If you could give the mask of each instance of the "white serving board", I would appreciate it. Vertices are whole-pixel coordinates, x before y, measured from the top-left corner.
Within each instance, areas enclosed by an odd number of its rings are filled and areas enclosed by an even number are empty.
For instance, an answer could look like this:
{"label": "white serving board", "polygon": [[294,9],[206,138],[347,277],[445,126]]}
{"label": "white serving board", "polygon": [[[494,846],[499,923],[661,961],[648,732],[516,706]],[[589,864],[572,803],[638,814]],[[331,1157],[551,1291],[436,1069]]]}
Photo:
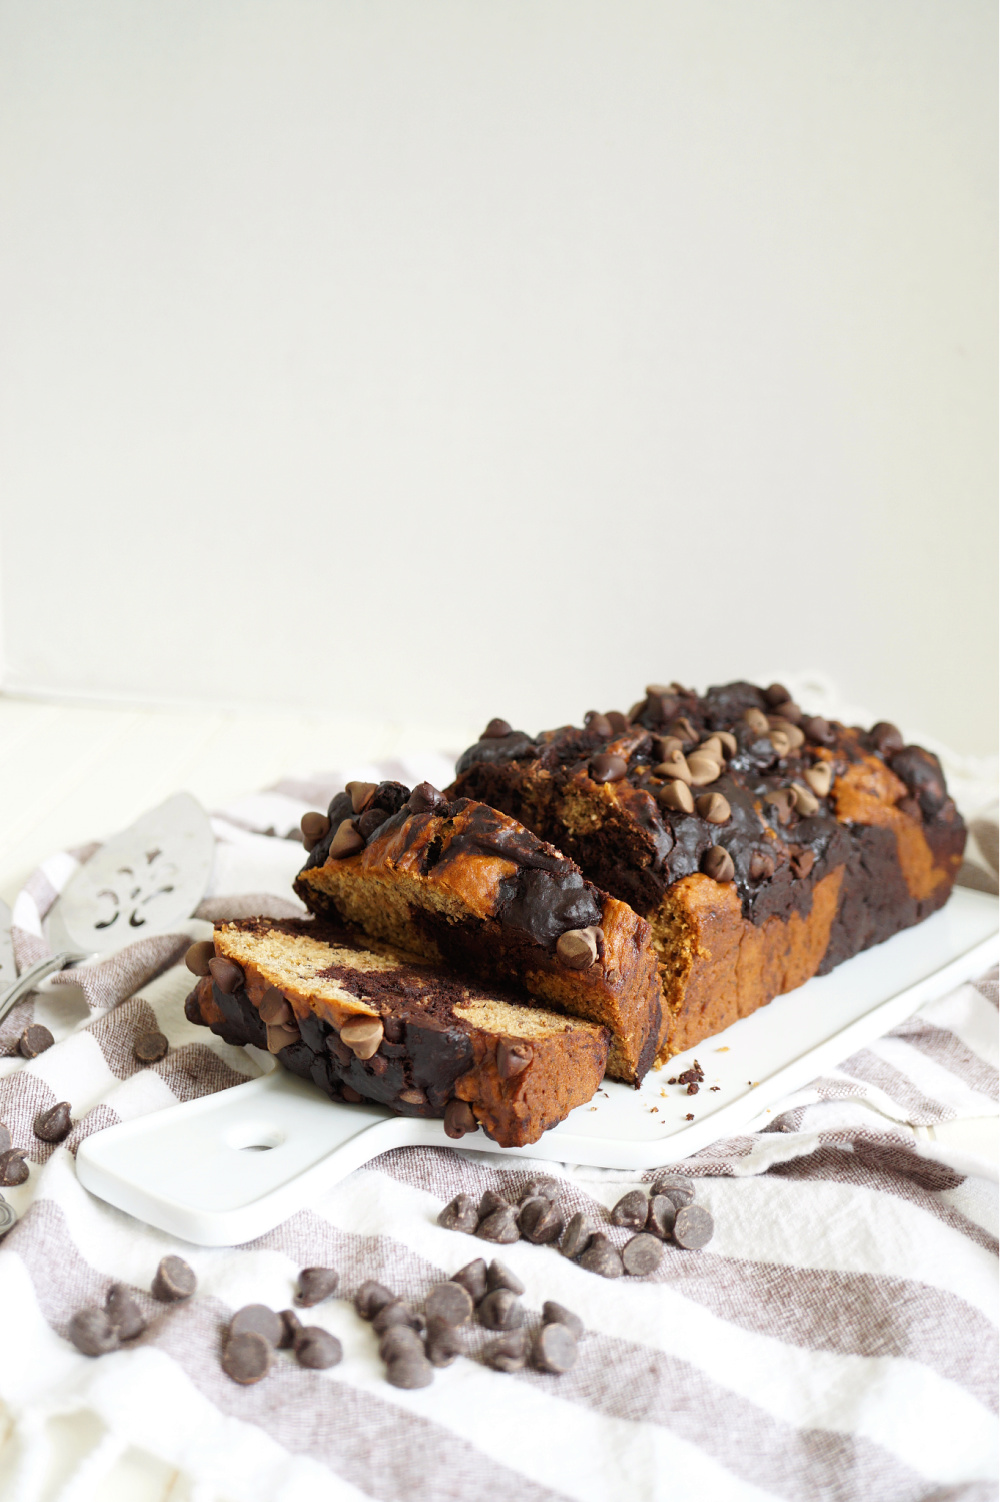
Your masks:
{"label": "white serving board", "polygon": [[[445,1135],[441,1121],[396,1116],[379,1106],[337,1104],[279,1067],[249,1083],[117,1125],[84,1140],[77,1154],[77,1174],[83,1186],[117,1207],[163,1230],[201,1245],[233,1245],[261,1236],[359,1166],[391,1147],[416,1145],[487,1150],[506,1156],[640,1170],[672,1163],[742,1129],[763,1111],[895,1026],[927,1002],[979,974],[998,958],[998,906],[996,898],[958,888],[944,909],[926,921],[800,987],[648,1075],[639,1091],[607,1080],[594,1098],[527,1149],[501,1149],[479,1133],[455,1143]],[[665,1080],[684,1070],[697,1054],[706,1080],[694,1098]]]}

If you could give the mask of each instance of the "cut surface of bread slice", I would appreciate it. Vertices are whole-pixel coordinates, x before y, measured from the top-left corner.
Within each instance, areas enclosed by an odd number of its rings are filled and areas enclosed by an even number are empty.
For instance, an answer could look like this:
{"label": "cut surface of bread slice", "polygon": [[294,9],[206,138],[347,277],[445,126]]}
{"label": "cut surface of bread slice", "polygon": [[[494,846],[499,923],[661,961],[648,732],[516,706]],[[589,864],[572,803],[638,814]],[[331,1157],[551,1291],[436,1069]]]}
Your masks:
{"label": "cut surface of bread slice", "polygon": [[443,1117],[449,1136],[459,1137],[480,1127],[501,1146],[528,1146],[594,1094],[604,1073],[609,1038],[602,1027],[521,1003],[509,993],[484,989],[384,944],[373,950],[360,947],[344,931],[316,921],[255,919],[216,926],[213,960],[193,950],[191,964],[205,971],[188,1000],[187,1015],[232,1043],[267,1047],[287,1069],[312,1081],[335,1100],[371,1100],[406,1115]]}
{"label": "cut surface of bread slice", "polygon": [[411,792],[398,783],[354,784],[330,803],[329,826],[315,845],[294,886],[311,911],[491,983],[516,985],[543,1003],[609,1028],[611,1036],[607,1073],[632,1084],[642,1080],[660,1047],[663,1016],[657,958],[648,924],[629,907],[588,882],[571,860],[501,812],[467,799],[449,801],[425,783]]}

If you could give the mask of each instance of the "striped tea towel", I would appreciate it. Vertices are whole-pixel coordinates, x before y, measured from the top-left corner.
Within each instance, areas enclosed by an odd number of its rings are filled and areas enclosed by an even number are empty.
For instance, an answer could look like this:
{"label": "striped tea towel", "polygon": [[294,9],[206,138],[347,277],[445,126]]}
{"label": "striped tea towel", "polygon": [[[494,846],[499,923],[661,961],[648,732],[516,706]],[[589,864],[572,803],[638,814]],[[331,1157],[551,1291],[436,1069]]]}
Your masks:
{"label": "striped tea towel", "polygon": [[[603,1281],[548,1248],[522,1243],[498,1249],[436,1224],[439,1208],[458,1192],[518,1195],[534,1166],[469,1151],[403,1148],[381,1156],[268,1235],[236,1249],[197,1249],[144,1226],[85,1193],[74,1176],[74,1151],[84,1136],[114,1122],[236,1084],[258,1071],[250,1056],[185,1021],[182,1005],[191,977],[174,964],[114,1007],[88,1010],[71,994],[35,997],[22,1017],[49,1025],[57,1043],[33,1060],[0,1059],[0,1115],[32,1166],[26,1185],[4,1191],[21,1218],[0,1244],[0,1395],[11,1426],[0,1456],[0,1489],[18,1502],[99,1498],[126,1452],[140,1452],[180,1475],[176,1495],[202,1502],[318,1502],[321,1498],[410,1502],[696,1499],[981,1502],[996,1495],[996,1187],[986,1166],[920,1140],[930,1125],[997,1113],[997,977],[957,989],[802,1091],[743,1136],[716,1144],[685,1164],[716,1223],[715,1240],[701,1253],[671,1248],[650,1280]],[[419,1305],[430,1287],[477,1256],[498,1251],[522,1280],[531,1324],[551,1298],[575,1310],[587,1326],[576,1368],[564,1376],[496,1373],[479,1359],[486,1332],[428,1388],[405,1393],[386,1384],[373,1333],[348,1302],[359,1282],[373,1276]],[[216,822],[219,852],[207,918],[244,910],[260,891],[286,902],[288,873],[302,857],[286,835],[307,807],[323,806],[342,777],[286,784],[226,810]],[[220,1336],[233,1310],[253,1301],[288,1308],[299,1268],[320,1263],[340,1268],[342,1294],[308,1313],[343,1342],[343,1363],[325,1372],[306,1371],[284,1355],[264,1383],[240,1388],[220,1370]],[[78,1354],[64,1336],[73,1311],[102,1300],[112,1280],[131,1284],[151,1322],[134,1346],[95,1360]],[[560,1178],[562,1208],[601,1219],[627,1188],[656,1175],[544,1164]],[[198,1272],[198,1295],[188,1304],[162,1306],[147,1295],[159,1258],[180,1253]],[[72,1103],[73,1133],[57,1147],[40,1143],[31,1130],[36,1113],[64,1098]],[[84,1424],[91,1450],[55,1484],[53,1462],[67,1423]],[[171,1040],[165,1060],[144,1069],[131,1053],[135,1035],[154,1026]],[[420,780],[405,766],[387,774]]]}

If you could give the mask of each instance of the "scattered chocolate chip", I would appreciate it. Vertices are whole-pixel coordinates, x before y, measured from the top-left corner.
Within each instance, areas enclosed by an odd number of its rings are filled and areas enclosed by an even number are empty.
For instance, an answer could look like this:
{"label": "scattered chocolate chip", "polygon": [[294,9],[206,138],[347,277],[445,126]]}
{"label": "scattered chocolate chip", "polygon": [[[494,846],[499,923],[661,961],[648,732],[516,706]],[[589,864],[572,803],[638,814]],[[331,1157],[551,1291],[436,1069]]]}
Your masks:
{"label": "scattered chocolate chip", "polygon": [[793,784],[792,789],[795,801],[796,810],[800,815],[809,816],[815,813],[819,807],[819,800],[810,789],[799,784]]}
{"label": "scattered chocolate chip", "polygon": [[897,727],[890,722],[878,722],[869,733],[876,750],[881,757],[886,758],[903,749],[904,741],[901,733]]}
{"label": "scattered chocolate chip", "polygon": [[414,1327],[405,1325],[393,1325],[381,1333],[379,1344],[379,1354],[384,1361],[389,1362],[410,1355],[419,1357],[425,1354],[421,1335]]}
{"label": "scattered chocolate chip", "polygon": [[516,1295],[510,1290],[505,1288],[498,1288],[489,1293],[480,1301],[477,1311],[480,1323],[488,1329],[505,1330],[517,1328],[523,1323],[524,1313]]}
{"label": "scattered chocolate chip", "polygon": [[560,961],[569,968],[576,970],[588,969],[596,962],[604,936],[601,927],[592,926],[586,928],[569,930],[560,935],[556,945],[556,952]]}
{"label": "scattered chocolate chip", "polygon": [[395,1325],[407,1326],[414,1330],[421,1329],[421,1320],[406,1301],[394,1298],[390,1303],[383,1306],[373,1318],[372,1325],[377,1333],[382,1334],[391,1327]]}
{"label": "scattered chocolate chip", "polygon": [[35,1117],[33,1128],[35,1136],[44,1141],[51,1143],[58,1143],[68,1135],[72,1128],[69,1102],[63,1101],[40,1113]]}
{"label": "scattered chocolate chip", "polygon": [[354,1297],[355,1308],[360,1317],[369,1321],[373,1320],[383,1308],[395,1301],[395,1296],[385,1286],[374,1280],[366,1280],[358,1288]]}
{"label": "scattered chocolate chip", "polygon": [[217,956],[209,961],[210,972],[214,983],[222,993],[230,995],[244,985],[244,973],[240,966],[227,957]]}
{"label": "scattered chocolate chip", "polygon": [[68,1327],[68,1337],[80,1353],[93,1357],[109,1353],[118,1347],[120,1337],[117,1327],[112,1323],[105,1311],[97,1308],[87,1307],[78,1311],[71,1317]]}
{"label": "scattered chocolate chip", "polygon": [[273,985],[264,994],[260,1002],[258,1009],[259,1016],[266,1026],[274,1026],[287,1025],[293,1021],[294,1016],[291,1006],[280,989]]}
{"label": "scattered chocolate chip", "polygon": [[406,1353],[388,1363],[386,1375],[388,1382],[399,1389],[417,1389],[430,1385],[433,1380],[433,1368],[425,1356]]}
{"label": "scattered chocolate chip", "polygon": [[525,1291],[525,1285],[509,1267],[498,1259],[492,1259],[486,1274],[486,1290],[492,1292],[502,1288],[518,1296],[523,1295]]}
{"label": "scattered chocolate chip", "polygon": [[569,1258],[575,1258],[581,1255],[590,1244],[593,1234],[592,1230],[587,1218],[583,1212],[577,1212],[572,1216],[567,1224],[560,1243],[560,1251]]}
{"label": "scattered chocolate chip", "polygon": [[563,1218],[551,1201],[539,1196],[525,1202],[518,1216],[518,1223],[522,1236],[531,1243],[537,1245],[551,1244],[559,1240],[564,1225]]}
{"label": "scattered chocolate chip", "polygon": [[450,1326],[457,1326],[470,1319],[474,1306],[473,1301],[467,1289],[459,1282],[447,1281],[432,1288],[426,1299],[425,1312],[428,1321],[439,1320]]}
{"label": "scattered chocolate chip", "polygon": [[340,1037],[343,1044],[350,1048],[357,1058],[364,1060],[370,1059],[376,1052],[384,1037],[384,1028],[381,1018],[367,1015],[356,1015],[347,1019],[341,1026]]}
{"label": "scattered chocolate chip", "polygon": [[24,1151],[16,1148],[11,1148],[0,1152],[0,1187],[16,1187],[25,1182],[29,1176],[29,1166],[25,1160]]}
{"label": "scattered chocolate chip", "polygon": [[825,798],[830,792],[833,781],[833,768],[830,762],[818,762],[804,771],[803,778],[817,798]]}
{"label": "scattered chocolate chip", "polygon": [[725,847],[718,845],[714,845],[705,852],[701,860],[701,868],[704,873],[718,882],[723,883],[734,880],[735,874],[735,867],[732,857]]}
{"label": "scattered chocolate chip", "polygon": [[251,1385],[263,1379],[269,1372],[273,1357],[272,1345],[262,1336],[250,1330],[233,1336],[226,1341],[222,1356],[222,1368],[231,1379],[242,1385]]}
{"label": "scattered chocolate chip", "polygon": [[300,823],[301,832],[305,838],[315,843],[322,839],[330,831],[331,823],[329,816],[319,811],[309,811],[302,816]]}
{"label": "scattered chocolate chip", "polygon": [[[488,1289],[488,1276],[486,1263],[484,1259],[479,1258],[474,1260],[452,1275],[451,1281],[461,1284],[468,1292],[475,1305],[485,1296]],[[494,1262],[494,1266],[501,1265]]]}
{"label": "scattered chocolate chip", "polygon": [[329,848],[328,858],[336,860],[346,858],[357,854],[364,846],[364,838],[355,830],[351,819],[345,819],[340,823]]}
{"label": "scattered chocolate chip", "polygon": [[463,1332],[445,1321],[437,1319],[429,1319],[424,1344],[426,1357],[433,1366],[441,1368],[451,1365],[458,1356],[467,1353]]}
{"label": "scattered chocolate chip", "polygon": [[501,717],[494,717],[487,725],[479,739],[487,739],[504,738],[513,733],[511,724]]}
{"label": "scattered chocolate chip", "polygon": [[252,1304],[243,1307],[234,1314],[229,1327],[229,1338],[239,1334],[250,1332],[260,1335],[272,1345],[277,1348],[281,1343],[285,1330],[281,1317],[267,1306],[260,1304]]}
{"label": "scattered chocolate chip", "polygon": [[584,718],[584,725],[587,730],[603,739],[610,739],[614,733],[609,719],[598,711],[588,711]]}
{"label": "scattered chocolate chip", "polygon": [[743,720],[752,731],[765,736],[770,729],[768,718],[761,710],[754,708],[748,708],[744,713]]}
{"label": "scattered chocolate chip", "polygon": [[133,1044],[133,1052],[136,1059],[143,1064],[150,1064],[158,1062],[165,1057],[169,1049],[169,1041],[163,1033],[158,1031],[149,1031],[136,1035]]}
{"label": "scattered chocolate chip", "polygon": [[572,1331],[563,1323],[555,1322],[542,1326],[535,1336],[532,1346],[533,1363],[540,1370],[551,1374],[560,1375],[568,1371],[575,1365],[577,1358],[577,1343]]}
{"label": "scattered chocolate chip", "polygon": [[120,1341],[134,1339],[146,1329],[146,1320],[140,1307],[126,1284],[116,1283],[109,1288],[105,1301],[104,1311],[109,1321],[116,1330]]}
{"label": "scattered chocolate chip", "polygon": [[808,738],[822,744],[831,744],[835,739],[835,733],[828,720],[820,716],[804,717],[800,722],[800,728],[804,730]]}
{"label": "scattered chocolate chip", "polygon": [[177,1302],[191,1297],[196,1290],[197,1282],[194,1271],[185,1260],[175,1255],[168,1255],[161,1259],[151,1285],[151,1291],[154,1297],[164,1302]]}
{"label": "scattered chocolate chip", "polygon": [[749,865],[749,875],[752,880],[770,879],[774,875],[775,865],[773,857],[767,853],[755,851],[751,855]]}
{"label": "scattered chocolate chip", "polygon": [[623,1266],[621,1258],[617,1250],[603,1234],[598,1233],[594,1235],[588,1247],[579,1258],[580,1265],[587,1270],[607,1278],[616,1278],[622,1276]]}
{"label": "scattered chocolate chip", "polygon": [[598,783],[609,783],[616,782],[624,778],[627,772],[627,763],[624,758],[612,753],[602,753],[592,759],[589,770],[591,778]]}
{"label": "scattered chocolate chip", "polygon": [[444,1129],[447,1136],[452,1139],[459,1139],[467,1134],[477,1132],[479,1124],[469,1103],[456,1097],[448,1101],[444,1113]]}
{"label": "scattered chocolate chip", "polygon": [[280,1349],[290,1349],[293,1345],[296,1334],[303,1328],[297,1315],[291,1308],[280,1311],[278,1318],[281,1323],[281,1334],[277,1343]]}
{"label": "scattered chocolate chip", "polygon": [[693,813],[695,805],[694,798],[690,788],[683,781],[673,781],[664,785],[657,794],[657,800],[661,806],[669,810],[689,814]]}
{"label": "scattered chocolate chip", "polygon": [[642,1277],[647,1276],[659,1266],[663,1255],[663,1241],[655,1235],[647,1232],[642,1232],[630,1240],[623,1249],[621,1255],[625,1272],[631,1276]]}
{"label": "scattered chocolate chip", "polygon": [[203,977],[208,975],[210,962],[215,956],[215,950],[213,941],[200,941],[191,945],[185,956],[185,963],[188,969],[197,976]]}
{"label": "scattered chocolate chip", "polygon": [[526,1070],[533,1060],[534,1050],[530,1044],[522,1042],[507,1042],[501,1039],[497,1045],[496,1057],[498,1077],[505,1080],[514,1077]]}
{"label": "scattered chocolate chip", "polygon": [[379,787],[377,783],[362,781],[352,781],[346,784],[345,791],[351,799],[352,810],[355,815],[362,813],[369,805],[373,796]]}
{"label": "scattered chocolate chip", "polygon": [[512,1208],[508,1200],[492,1189],[488,1189],[483,1193],[478,1206],[478,1219],[483,1219],[497,1210],[507,1210]]}
{"label": "scattered chocolate chip", "polygon": [[705,1246],[712,1237],[714,1230],[714,1223],[710,1212],[703,1207],[695,1204],[688,1204],[678,1209],[673,1228],[673,1237],[677,1245],[685,1249],[699,1249]]}
{"label": "scattered chocolate chip", "polygon": [[331,1268],[318,1266],[304,1269],[299,1274],[294,1302],[300,1307],[312,1307],[333,1295],[339,1283],[339,1273]]}
{"label": "scattered chocolate chip", "polygon": [[648,1233],[665,1240],[670,1236],[677,1210],[676,1206],[668,1196],[661,1194],[655,1194],[650,1198],[645,1229]]}
{"label": "scattered chocolate chip", "polygon": [[522,1328],[507,1333],[487,1346],[484,1353],[487,1364],[497,1370],[508,1373],[520,1370],[526,1365],[529,1345],[528,1332]]}
{"label": "scattered chocolate chip", "polygon": [[695,800],[695,807],[700,817],[713,824],[722,824],[728,821],[731,816],[731,810],[729,802],[722,794],[716,793],[702,795]]}
{"label": "scattered chocolate chip", "polygon": [[511,1205],[493,1212],[480,1222],[475,1233],[477,1237],[500,1244],[510,1244],[516,1242],[520,1236],[515,1210]]}
{"label": "scattered chocolate chip", "polygon": [[310,1369],[323,1370],[335,1366],[342,1360],[343,1354],[342,1344],[338,1338],[321,1327],[303,1327],[296,1335],[293,1346],[294,1355],[300,1366]]}
{"label": "scattered chocolate chip", "polygon": [[815,863],[815,853],[807,847],[803,847],[793,853],[790,860],[791,867],[796,877],[803,879],[809,875]]}
{"label": "scattered chocolate chip", "polygon": [[678,1209],[693,1202],[695,1189],[693,1181],[688,1177],[677,1174],[661,1174],[654,1182],[652,1191],[653,1195],[666,1195]]}
{"label": "scattered chocolate chip", "polygon": [[528,1198],[540,1196],[554,1202],[558,1198],[560,1187],[557,1180],[549,1176],[535,1176],[528,1181],[520,1197],[521,1204]]}
{"label": "scattered chocolate chip", "polygon": [[50,1030],[45,1026],[38,1024],[30,1024],[21,1034],[18,1047],[22,1056],[30,1059],[38,1056],[53,1046],[55,1040]]}
{"label": "scattered chocolate chip", "polygon": [[577,1339],[581,1338],[584,1332],[584,1325],[580,1317],[562,1305],[554,1301],[546,1301],[543,1305],[542,1316],[544,1324],[557,1323],[564,1325],[573,1335]]}
{"label": "scattered chocolate chip", "polygon": [[406,806],[408,813],[417,814],[431,811],[438,807],[445,801],[444,796],[437,788],[425,781],[420,783],[413,788]]}
{"label": "scattered chocolate chip", "polygon": [[697,751],[692,753],[687,760],[692,786],[705,786],[717,781],[721,775],[722,769],[721,762],[715,758]]}
{"label": "scattered chocolate chip", "polygon": [[648,1206],[646,1194],[637,1188],[627,1192],[615,1205],[610,1216],[611,1224],[620,1227],[639,1228],[645,1225]]}
{"label": "scattered chocolate chip", "polygon": [[444,1228],[473,1234],[478,1224],[478,1216],[475,1201],[471,1195],[459,1193],[437,1215],[437,1223]]}

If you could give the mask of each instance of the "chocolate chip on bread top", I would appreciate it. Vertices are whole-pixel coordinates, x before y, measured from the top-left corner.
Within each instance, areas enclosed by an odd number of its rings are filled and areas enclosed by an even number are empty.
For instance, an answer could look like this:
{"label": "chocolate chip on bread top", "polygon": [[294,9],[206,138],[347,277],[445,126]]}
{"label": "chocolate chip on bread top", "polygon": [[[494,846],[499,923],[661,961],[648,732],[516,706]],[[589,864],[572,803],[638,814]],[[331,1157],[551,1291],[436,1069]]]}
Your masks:
{"label": "chocolate chip on bread top", "polygon": [[611,1036],[607,1069],[613,1077],[637,1084],[649,1069],[663,1041],[663,1017],[657,959],[647,921],[586,878],[572,860],[503,813],[466,797],[448,798],[425,783],[411,791],[399,783],[352,783],[309,828],[310,854],[294,888],[313,913],[452,968],[458,973],[522,988],[528,997],[608,1028]]}
{"label": "chocolate chip on bread top", "polygon": [[586,877],[649,919],[660,964],[667,1026],[661,1058],[680,1052],[786,991],[927,916],[947,901],[961,862],[966,833],[935,755],[917,746],[905,746],[897,728],[883,721],[867,731],[803,714],[780,683],[764,689],[740,681],[699,694],[678,684],[652,685],[627,714],[590,712],[581,727],[566,726],[531,737],[498,720],[461,756],[449,798],[471,797],[504,811],[575,860]]}
{"label": "chocolate chip on bread top", "polygon": [[216,926],[214,941],[192,946],[187,964],[200,978],[185,1006],[189,1020],[208,1026],[228,1043],[269,1049],[287,1069],[311,1081],[335,1100],[375,1102],[404,1115],[443,1118],[447,1135],[457,1139],[480,1128],[502,1146],[528,1146],[595,1093],[605,1070],[609,1036],[603,1027],[527,1004],[499,988],[482,988],[385,945],[364,949],[342,930],[307,920],[252,919]]}

